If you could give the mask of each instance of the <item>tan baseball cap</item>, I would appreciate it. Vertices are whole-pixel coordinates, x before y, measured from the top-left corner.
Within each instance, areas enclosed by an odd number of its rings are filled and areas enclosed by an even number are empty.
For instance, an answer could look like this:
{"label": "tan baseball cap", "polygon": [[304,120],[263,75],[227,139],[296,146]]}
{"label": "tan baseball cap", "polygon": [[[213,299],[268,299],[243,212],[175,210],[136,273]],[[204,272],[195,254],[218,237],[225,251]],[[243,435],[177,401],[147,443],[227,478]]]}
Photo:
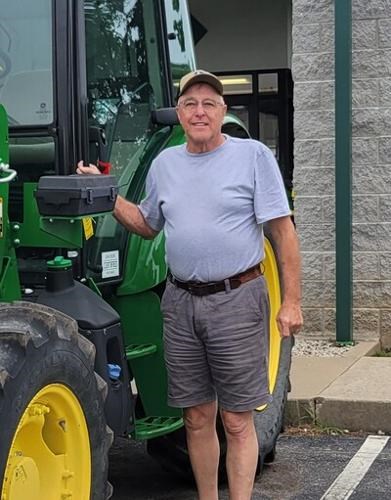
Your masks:
{"label": "tan baseball cap", "polygon": [[223,85],[219,79],[213,74],[209,72],[199,69],[186,74],[181,79],[179,85],[178,94],[178,98],[191,86],[197,83],[204,83],[208,84],[214,88],[218,93],[218,94],[223,95]]}

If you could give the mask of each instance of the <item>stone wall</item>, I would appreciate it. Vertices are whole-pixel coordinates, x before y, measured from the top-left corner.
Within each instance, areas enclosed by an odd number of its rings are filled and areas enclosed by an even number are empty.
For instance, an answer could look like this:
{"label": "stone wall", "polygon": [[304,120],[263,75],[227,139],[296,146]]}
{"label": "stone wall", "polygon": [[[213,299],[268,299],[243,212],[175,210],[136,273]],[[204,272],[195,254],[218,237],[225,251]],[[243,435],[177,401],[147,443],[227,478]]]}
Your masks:
{"label": "stone wall", "polygon": [[[391,0],[352,0],[353,19],[352,90],[353,139],[352,144],[353,184],[353,257],[354,339],[381,337],[384,343],[391,345],[391,36]],[[304,334],[335,338],[335,277],[334,168],[334,0],[292,0],[293,44],[292,68],[294,83],[294,131],[295,135],[294,162],[295,215],[303,253],[303,290],[305,325]]]}

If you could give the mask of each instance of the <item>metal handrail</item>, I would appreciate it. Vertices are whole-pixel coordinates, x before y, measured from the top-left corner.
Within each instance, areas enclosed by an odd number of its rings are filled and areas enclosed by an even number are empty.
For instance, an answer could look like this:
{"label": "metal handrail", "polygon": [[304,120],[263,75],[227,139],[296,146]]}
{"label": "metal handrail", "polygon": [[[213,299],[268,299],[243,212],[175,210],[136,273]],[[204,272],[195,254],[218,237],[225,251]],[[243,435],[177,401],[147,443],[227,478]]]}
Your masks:
{"label": "metal handrail", "polygon": [[17,174],[17,171],[9,168],[9,164],[1,163],[0,164],[0,174],[2,173],[9,174],[5,177],[0,177],[0,183],[5,183],[9,182],[14,179]]}

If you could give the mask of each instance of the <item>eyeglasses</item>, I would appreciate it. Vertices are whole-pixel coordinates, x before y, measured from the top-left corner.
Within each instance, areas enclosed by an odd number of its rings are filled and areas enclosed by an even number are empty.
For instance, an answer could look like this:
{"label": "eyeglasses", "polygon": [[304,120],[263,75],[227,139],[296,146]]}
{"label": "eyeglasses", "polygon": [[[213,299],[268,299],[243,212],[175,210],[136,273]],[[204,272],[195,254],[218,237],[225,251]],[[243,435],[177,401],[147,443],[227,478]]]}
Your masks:
{"label": "eyeglasses", "polygon": [[189,113],[197,111],[199,104],[207,114],[209,112],[213,112],[220,106],[224,106],[225,104],[221,102],[210,99],[206,99],[202,101],[198,101],[194,99],[189,99],[178,103],[177,107],[182,108],[185,112]]}

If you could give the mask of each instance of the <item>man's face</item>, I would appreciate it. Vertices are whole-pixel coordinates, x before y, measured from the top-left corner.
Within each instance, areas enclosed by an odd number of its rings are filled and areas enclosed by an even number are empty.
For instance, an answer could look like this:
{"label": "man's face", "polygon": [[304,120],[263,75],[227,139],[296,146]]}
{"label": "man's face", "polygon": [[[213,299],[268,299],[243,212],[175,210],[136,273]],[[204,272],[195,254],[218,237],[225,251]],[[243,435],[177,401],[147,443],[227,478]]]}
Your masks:
{"label": "man's face", "polygon": [[186,134],[188,143],[188,150],[191,152],[206,152],[214,149],[221,144],[221,129],[226,109],[223,99],[209,84],[199,83],[191,86],[179,99],[177,109],[179,120]]}

